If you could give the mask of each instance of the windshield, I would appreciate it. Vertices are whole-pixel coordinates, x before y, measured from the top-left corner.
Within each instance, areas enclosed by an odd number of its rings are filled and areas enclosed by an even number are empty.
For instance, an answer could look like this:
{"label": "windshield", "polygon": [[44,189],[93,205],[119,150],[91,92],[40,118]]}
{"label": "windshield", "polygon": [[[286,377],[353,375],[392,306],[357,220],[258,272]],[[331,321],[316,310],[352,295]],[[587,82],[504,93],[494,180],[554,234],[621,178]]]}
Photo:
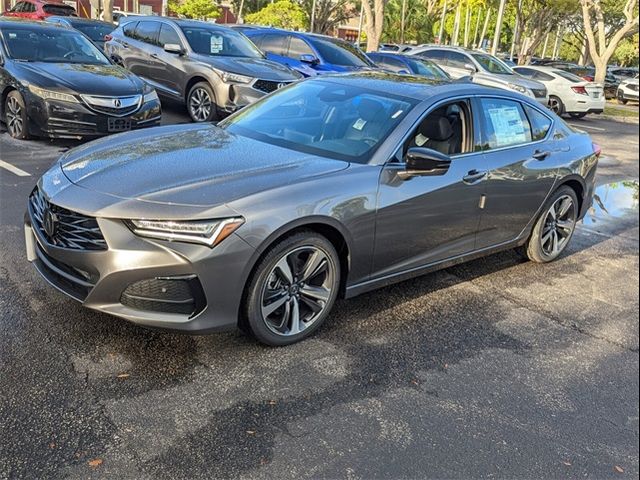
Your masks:
{"label": "windshield", "polygon": [[445,80],[450,78],[448,74],[438,66],[434,63],[426,59],[413,59],[407,58],[406,60],[410,66],[413,73],[425,76],[429,78],[441,80]]}
{"label": "windshield", "polygon": [[21,61],[36,62],[63,63],[97,65],[106,65],[111,64],[100,50],[84,36],[78,32],[58,28],[46,29],[32,29],[21,27],[5,27],[2,32],[8,52],[10,58]]}
{"label": "windshield", "polygon": [[188,27],[182,26],[181,28],[193,51],[199,54],[214,56],[242,57],[249,58],[263,58],[262,54],[253,43],[248,40],[245,36],[232,30],[224,30],[220,28],[211,28],[198,26],[194,27]]}
{"label": "windshield", "polygon": [[77,23],[71,22],[73,27],[81,32],[90,38],[93,42],[99,42],[104,41],[104,37],[109,34],[113,31],[115,27],[107,23],[91,23],[79,22]]}
{"label": "windshield", "polygon": [[505,64],[500,60],[490,55],[474,53],[472,56],[485,70],[491,73],[499,74],[514,75],[513,71]]}
{"label": "windshield", "polygon": [[584,83],[584,79],[572,73],[560,70],[554,70],[553,73],[564,78],[565,79],[573,83]]}
{"label": "windshield", "polygon": [[349,67],[372,67],[373,65],[362,51],[358,48],[346,42],[329,38],[315,37],[310,37],[309,40],[319,53],[325,63]]}
{"label": "windshield", "polygon": [[283,89],[247,107],[218,125],[231,132],[267,143],[302,152],[348,161],[367,163],[375,151],[415,105],[415,100],[365,89],[359,85],[351,86],[330,81],[308,80]]}

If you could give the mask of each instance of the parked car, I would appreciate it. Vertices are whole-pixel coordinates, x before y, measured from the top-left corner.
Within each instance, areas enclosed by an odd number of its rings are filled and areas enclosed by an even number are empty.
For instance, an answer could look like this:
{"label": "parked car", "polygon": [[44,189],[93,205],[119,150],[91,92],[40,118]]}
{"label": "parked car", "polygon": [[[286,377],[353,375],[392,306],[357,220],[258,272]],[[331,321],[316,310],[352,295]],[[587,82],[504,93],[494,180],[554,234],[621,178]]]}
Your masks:
{"label": "parked car", "polygon": [[375,64],[384,69],[395,73],[412,74],[421,76],[436,80],[449,80],[450,78],[446,72],[434,63],[426,59],[418,57],[414,57],[402,54],[382,52],[374,52],[366,54]]}
{"label": "parked car", "polygon": [[572,73],[552,67],[540,66],[521,66],[513,68],[515,72],[525,77],[539,81],[546,85],[549,95],[549,107],[558,115],[567,114],[573,118],[581,118],[590,113],[598,114],[603,113],[606,102],[603,88],[601,84],[586,81]]}
{"label": "parked car", "polygon": [[55,24],[69,28],[72,28],[79,31],[85,35],[98,47],[103,51],[107,35],[109,35],[116,27],[115,25],[108,22],[83,18],[72,16],[63,17],[55,16],[51,16],[46,19],[46,22]]}
{"label": "parked car", "polygon": [[[551,65],[560,69],[574,74],[589,82],[594,82],[596,74],[594,67],[582,66],[571,64],[562,65],[562,63]],[[611,73],[607,73],[605,77],[604,88],[605,96],[607,99],[611,98],[615,98],[619,82]]]}
{"label": "parked car", "polygon": [[118,10],[112,11],[112,17],[114,22],[119,25],[125,22],[142,16],[147,16],[143,14],[126,11]]}
{"label": "parked car", "polygon": [[60,1],[54,0],[20,0],[9,10],[2,14],[7,17],[15,17],[36,20],[43,20],[50,16],[73,16],[77,15],[74,8]]}
{"label": "parked car", "polygon": [[140,76],[153,85],[161,95],[186,103],[191,119],[196,122],[212,121],[220,116],[231,113],[284,86],[299,79],[300,75],[287,67],[266,59],[262,53],[244,35],[229,28],[209,23],[160,17],[142,17],[117,28],[105,46],[105,50],[112,60]]}
{"label": "parked car", "polygon": [[637,74],[636,77],[632,79],[627,79],[622,81],[619,86],[616,95],[619,103],[625,104],[630,101],[638,102],[639,96],[638,89],[639,91],[639,79]]}
{"label": "parked car", "polygon": [[637,76],[639,72],[637,67],[616,67],[608,69],[608,73],[614,77],[615,77],[618,82],[628,79],[633,78]]}
{"label": "parked car", "polygon": [[[268,345],[287,345],[309,336],[326,320],[338,295],[348,297],[500,250],[519,248],[533,261],[545,263],[557,259],[569,244],[576,225],[591,206],[599,151],[588,135],[572,129],[551,112],[521,94],[468,83],[425,85],[421,78],[378,72],[362,72],[336,76],[320,76],[293,84],[257,102],[217,124],[172,126],[123,135],[67,152],[39,181],[29,199],[25,230],[28,258],[47,281],[84,305],[147,326],[199,333],[242,327]],[[68,224],[81,221],[85,227],[75,238]]]}
{"label": "parked car", "polygon": [[122,68],[111,64],[102,52],[81,33],[45,23],[0,19],[0,113],[10,135],[15,138],[26,139],[31,135],[48,137],[77,138],[95,137],[112,133],[158,125],[161,117],[161,109],[157,94],[152,87]]}
{"label": "parked car", "polygon": [[455,79],[468,76],[472,82],[516,91],[535,99],[544,105],[548,105],[548,98],[546,88],[542,83],[522,77],[514,73],[512,69],[495,57],[483,52],[469,50],[459,47],[435,46],[428,46],[410,51],[408,55],[416,55],[434,62]]}
{"label": "parked car", "polygon": [[350,43],[340,39],[323,35],[269,28],[250,28],[244,27],[237,27],[261,50],[266,54],[267,58],[296,70],[307,77],[325,73],[337,73],[376,68],[372,61],[357,47]]}

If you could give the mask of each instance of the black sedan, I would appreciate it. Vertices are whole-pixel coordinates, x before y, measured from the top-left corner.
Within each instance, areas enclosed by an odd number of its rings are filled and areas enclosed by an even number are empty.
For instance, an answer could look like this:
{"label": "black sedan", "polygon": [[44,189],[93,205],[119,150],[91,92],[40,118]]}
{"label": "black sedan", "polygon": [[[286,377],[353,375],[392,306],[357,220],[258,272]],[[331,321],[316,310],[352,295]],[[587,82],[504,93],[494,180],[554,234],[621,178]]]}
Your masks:
{"label": "black sedan", "polygon": [[417,75],[437,80],[448,80],[450,77],[446,72],[432,61],[416,56],[410,56],[399,53],[394,53],[386,52],[375,52],[367,53],[367,55],[374,63],[382,68],[391,72],[403,74],[410,74]]}
{"label": "black sedan", "polygon": [[138,77],[111,63],[99,49],[82,34],[74,30],[38,23],[2,19],[0,23],[0,112],[10,135],[15,138],[26,139],[32,136],[42,136],[55,138],[72,138],[95,137],[118,132],[158,125],[161,117],[161,107],[155,90]]}

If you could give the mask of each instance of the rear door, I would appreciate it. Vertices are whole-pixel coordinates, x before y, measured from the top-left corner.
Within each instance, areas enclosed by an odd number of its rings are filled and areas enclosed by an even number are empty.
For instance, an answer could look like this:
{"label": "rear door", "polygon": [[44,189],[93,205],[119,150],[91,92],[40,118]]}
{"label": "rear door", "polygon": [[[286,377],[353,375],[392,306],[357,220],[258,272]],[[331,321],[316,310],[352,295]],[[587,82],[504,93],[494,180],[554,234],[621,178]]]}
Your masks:
{"label": "rear door", "polygon": [[562,152],[564,145],[554,141],[551,135],[553,120],[541,110],[509,98],[493,97],[481,97],[474,100],[477,109],[483,113],[480,124],[484,154],[489,171],[486,183],[486,198],[476,242],[478,250],[516,240],[536,214],[554,185],[557,174],[556,159]]}
{"label": "rear door", "polygon": [[129,46],[129,63],[127,67],[130,71],[142,77],[154,81],[154,75],[157,71],[152,60],[151,55],[152,51],[158,46],[159,22],[151,21],[140,21],[137,25],[131,42]]}

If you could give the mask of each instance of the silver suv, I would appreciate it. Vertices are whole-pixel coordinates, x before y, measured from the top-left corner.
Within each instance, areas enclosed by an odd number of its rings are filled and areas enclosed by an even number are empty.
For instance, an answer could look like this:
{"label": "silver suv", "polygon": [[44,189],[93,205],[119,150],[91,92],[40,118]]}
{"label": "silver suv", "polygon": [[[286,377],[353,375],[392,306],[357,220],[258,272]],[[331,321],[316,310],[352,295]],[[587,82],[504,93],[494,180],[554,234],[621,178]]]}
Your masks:
{"label": "silver suv", "polygon": [[198,122],[212,121],[222,115],[231,113],[255,101],[268,93],[299,79],[301,75],[287,67],[266,59],[256,46],[241,33],[225,27],[204,22],[153,17],[135,17],[113,31],[105,45],[105,53],[116,63],[123,66],[152,84],[161,95],[184,102],[193,121]]}
{"label": "silver suv", "polygon": [[470,50],[458,47],[436,46],[424,46],[410,51],[408,55],[416,55],[431,60],[443,69],[454,79],[468,76],[473,82],[485,85],[514,90],[535,99],[546,106],[548,102],[547,88],[542,83],[522,77],[516,73],[502,61],[495,57],[484,52]]}

